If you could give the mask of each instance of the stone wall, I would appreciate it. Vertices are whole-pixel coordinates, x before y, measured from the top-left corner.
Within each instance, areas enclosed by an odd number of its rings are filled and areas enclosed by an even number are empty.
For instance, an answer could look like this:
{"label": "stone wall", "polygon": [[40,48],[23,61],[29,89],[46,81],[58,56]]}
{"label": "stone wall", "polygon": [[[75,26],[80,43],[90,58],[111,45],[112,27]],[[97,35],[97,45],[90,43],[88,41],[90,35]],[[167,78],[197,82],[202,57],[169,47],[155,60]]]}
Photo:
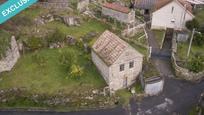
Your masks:
{"label": "stone wall", "polygon": [[164,83],[164,79],[163,79],[160,77],[150,77],[152,78],[145,79],[145,84],[144,88],[145,94],[146,94],[151,96],[156,95],[163,91]]}
{"label": "stone wall", "polygon": [[48,2],[38,2],[38,4],[37,5],[44,8],[48,8],[61,9],[68,9],[69,7],[69,2],[67,1],[62,2],[64,1],[60,2],[62,1],[50,1]]}
{"label": "stone wall", "polygon": [[176,56],[177,48],[177,44],[176,39],[177,38],[173,37],[172,42],[172,58],[171,56],[172,65],[175,71],[176,76],[186,80],[195,81],[199,81],[203,79],[204,79],[204,71],[197,73],[190,72],[188,69],[180,67],[177,63]]}
{"label": "stone wall", "polygon": [[135,21],[135,11],[132,11],[128,13],[124,13],[120,12],[110,9],[106,8],[107,7],[102,7],[102,14],[106,16],[110,16],[110,17],[115,19],[121,22],[126,23],[134,23]]}
{"label": "stone wall", "polygon": [[0,61],[0,73],[5,71],[9,71],[13,68],[17,61],[20,57],[19,49],[15,38],[14,36],[11,37],[11,41],[10,45],[11,44],[10,48],[6,51],[6,56],[1,60]]}
{"label": "stone wall", "polygon": [[79,0],[78,4],[77,5],[77,10],[79,10],[81,12],[85,11],[88,7],[89,3],[89,0]]}

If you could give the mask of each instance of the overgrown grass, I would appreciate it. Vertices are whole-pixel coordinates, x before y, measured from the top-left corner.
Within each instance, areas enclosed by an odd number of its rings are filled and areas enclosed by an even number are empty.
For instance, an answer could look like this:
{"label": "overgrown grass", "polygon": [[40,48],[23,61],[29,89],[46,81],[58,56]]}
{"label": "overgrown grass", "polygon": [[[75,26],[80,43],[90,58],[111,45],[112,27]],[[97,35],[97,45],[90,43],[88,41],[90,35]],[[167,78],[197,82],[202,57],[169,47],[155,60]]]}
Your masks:
{"label": "overgrown grass", "polygon": [[0,60],[5,54],[6,50],[10,47],[10,43],[11,35],[7,32],[3,30],[0,30]]}
{"label": "overgrown grass", "polygon": [[55,21],[48,24],[43,27],[44,28],[48,29],[52,29],[52,30],[56,28],[57,28],[65,34],[68,35],[74,36],[76,38],[80,38],[86,35],[87,33],[92,32],[98,32],[100,34],[106,30],[106,29],[110,29],[110,27],[104,23],[103,25],[103,23],[93,19],[89,19],[89,20],[86,21],[88,22],[85,22],[79,26],[69,27],[60,22]]}
{"label": "overgrown grass", "polygon": [[[178,43],[177,54],[178,57],[182,60],[186,60],[187,58],[187,53],[189,45],[189,42],[184,42],[186,43]],[[204,54],[203,49],[204,49],[204,45],[200,46],[198,46],[194,44],[193,43],[191,49],[190,53],[190,57],[189,58],[193,57],[195,54]]]}
{"label": "overgrown grass", "polygon": [[165,30],[153,30],[154,35],[155,33],[155,37],[157,41],[157,42],[159,45],[159,47],[162,47],[162,43],[165,35]]}
{"label": "overgrown grass", "polygon": [[132,96],[130,92],[126,89],[124,89],[117,91],[116,94],[117,95],[121,98],[119,99],[120,103],[124,105],[125,106],[127,106],[129,103],[131,95]]}
{"label": "overgrown grass", "polygon": [[204,24],[204,8],[200,9],[198,9],[195,14],[196,19],[197,19],[200,24]]}
{"label": "overgrown grass", "polygon": [[[46,49],[32,53],[27,54],[22,56],[12,71],[7,73],[3,73],[1,76],[2,79],[0,84],[0,88],[3,89],[14,88],[12,87],[20,88],[25,87],[23,88],[29,89],[31,93],[54,94],[61,90],[66,94],[70,94],[73,90],[74,91],[80,90],[81,91],[93,88],[100,88],[105,86],[105,82],[104,81],[93,64],[91,62],[89,55],[83,53],[81,50],[74,47],[65,47],[67,48],[59,49]],[[60,65],[59,58],[60,53],[66,50],[73,50],[76,54],[77,65],[84,68],[84,72],[83,77],[78,78],[77,80],[69,78],[67,71]],[[43,67],[39,66],[33,58],[33,56],[37,54],[43,56],[46,60],[46,61]]]}
{"label": "overgrown grass", "polygon": [[144,61],[144,65],[143,63],[144,67],[146,67],[144,71],[144,75],[143,73],[144,78],[148,78],[156,76],[159,76],[160,75],[159,72],[153,64],[154,63],[150,62]]}

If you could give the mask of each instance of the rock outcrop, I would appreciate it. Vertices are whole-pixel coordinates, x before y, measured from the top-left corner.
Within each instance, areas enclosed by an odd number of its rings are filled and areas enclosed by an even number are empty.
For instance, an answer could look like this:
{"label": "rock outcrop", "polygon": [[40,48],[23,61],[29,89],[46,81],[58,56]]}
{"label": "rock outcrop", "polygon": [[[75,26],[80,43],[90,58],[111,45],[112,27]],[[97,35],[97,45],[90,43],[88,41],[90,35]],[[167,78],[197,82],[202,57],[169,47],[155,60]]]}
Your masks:
{"label": "rock outcrop", "polygon": [[18,45],[14,36],[12,36],[11,39],[11,43],[10,43],[11,45],[6,52],[6,53],[5,57],[0,60],[0,73],[5,71],[9,71],[13,68],[17,61],[20,57],[20,55]]}

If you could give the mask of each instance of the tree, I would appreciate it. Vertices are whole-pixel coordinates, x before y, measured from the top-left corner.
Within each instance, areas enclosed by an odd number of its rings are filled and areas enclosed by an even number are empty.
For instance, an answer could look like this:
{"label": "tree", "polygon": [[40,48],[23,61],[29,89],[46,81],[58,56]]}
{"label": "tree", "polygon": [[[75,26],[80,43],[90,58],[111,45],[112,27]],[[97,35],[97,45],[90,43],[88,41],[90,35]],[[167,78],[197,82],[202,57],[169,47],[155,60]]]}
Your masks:
{"label": "tree", "polygon": [[199,27],[199,22],[195,19],[191,20],[186,22],[186,26],[189,30],[193,30],[193,28],[198,29]]}
{"label": "tree", "polygon": [[194,43],[199,46],[202,46],[204,43],[204,35],[203,35],[200,33],[195,33],[194,37],[193,42]]}

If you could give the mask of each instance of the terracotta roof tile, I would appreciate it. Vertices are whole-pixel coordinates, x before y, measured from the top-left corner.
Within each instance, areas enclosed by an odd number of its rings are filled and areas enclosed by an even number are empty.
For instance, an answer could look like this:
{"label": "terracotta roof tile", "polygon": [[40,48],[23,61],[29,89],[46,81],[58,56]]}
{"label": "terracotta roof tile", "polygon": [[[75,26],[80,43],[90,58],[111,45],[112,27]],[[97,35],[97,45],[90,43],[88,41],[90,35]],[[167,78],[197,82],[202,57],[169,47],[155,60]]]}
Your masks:
{"label": "terracotta roof tile", "polygon": [[104,7],[117,11],[124,13],[129,13],[130,11],[131,10],[127,7],[121,5],[117,3],[107,3],[103,4],[103,6]]}
{"label": "terracotta roof tile", "polygon": [[125,42],[122,40],[117,36],[109,31],[105,31],[97,40],[93,46],[94,47],[92,47],[94,51],[108,66],[113,64],[120,56],[123,52],[124,51],[125,51],[128,46],[129,48],[129,45]]}
{"label": "terracotta roof tile", "polygon": [[[136,8],[151,9],[157,10],[163,7],[173,1],[174,0],[135,0],[135,2]],[[191,4],[190,4],[185,0],[177,0],[179,3],[185,7],[186,5],[187,10],[191,12],[192,14],[192,8]]]}

